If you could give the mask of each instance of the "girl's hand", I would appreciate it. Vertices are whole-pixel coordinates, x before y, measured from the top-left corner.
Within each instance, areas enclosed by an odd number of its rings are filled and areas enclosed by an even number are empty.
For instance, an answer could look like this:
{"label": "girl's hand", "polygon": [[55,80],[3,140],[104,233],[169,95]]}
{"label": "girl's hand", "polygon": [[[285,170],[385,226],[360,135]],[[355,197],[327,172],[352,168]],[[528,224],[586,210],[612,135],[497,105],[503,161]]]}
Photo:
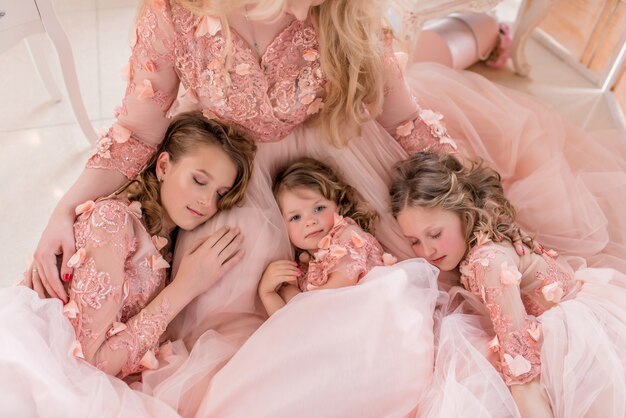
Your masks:
{"label": "girl's hand", "polygon": [[207,238],[198,240],[183,256],[178,272],[174,280],[177,284],[185,286],[195,297],[207,291],[243,258],[244,251],[241,247],[243,240],[239,228],[222,227]]}
{"label": "girl's hand", "polygon": [[[66,264],[76,251],[73,229],[74,217],[72,213],[56,212],[51,218],[41,237],[33,257],[33,261],[25,272],[22,284],[35,290],[41,298],[50,297],[55,297],[67,302],[68,296],[60,277],[64,277],[64,281],[69,281],[73,270]],[[58,261],[60,259],[60,267]]]}
{"label": "girl's hand", "polygon": [[259,285],[258,292],[260,296],[261,296],[277,292],[281,286],[285,283],[295,284],[299,275],[301,274],[296,262],[289,260],[281,260],[270,263],[264,272]]}

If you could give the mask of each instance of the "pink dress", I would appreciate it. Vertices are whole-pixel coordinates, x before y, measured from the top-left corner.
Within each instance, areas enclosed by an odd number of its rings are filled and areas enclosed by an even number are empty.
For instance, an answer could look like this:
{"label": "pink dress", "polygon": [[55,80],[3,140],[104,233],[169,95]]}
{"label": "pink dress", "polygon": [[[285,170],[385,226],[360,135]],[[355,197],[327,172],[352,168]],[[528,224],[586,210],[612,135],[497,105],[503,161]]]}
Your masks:
{"label": "pink dress", "polygon": [[[141,389],[165,401],[185,415],[194,415],[202,399],[218,399],[204,394],[216,388],[214,382],[224,365],[266,319],[256,291],[259,278],[269,262],[293,257],[286,230],[270,188],[275,170],[301,155],[319,159],[337,167],[347,182],[356,187],[380,216],[375,235],[383,248],[403,260],[412,256],[411,248],[387,210],[390,167],[410,151],[429,149],[447,153],[456,147],[470,155],[483,157],[502,173],[508,197],[520,208],[520,223],[543,243],[565,252],[576,250],[581,237],[585,237],[584,256],[591,262],[625,266],[626,218],[618,216],[626,185],[626,141],[610,133],[597,141],[565,123],[556,113],[524,96],[496,86],[477,75],[428,64],[413,65],[403,76],[389,49],[387,53],[387,94],[382,115],[362,125],[362,135],[340,150],[330,146],[303,122],[313,117],[324,104],[324,74],[320,71],[317,34],[311,23],[295,21],[278,34],[258,62],[253,50],[232,30],[231,68],[224,69],[225,42],[218,19],[193,15],[174,0],[154,0],[141,11],[131,44],[132,54],[127,71],[129,84],[115,124],[101,140],[87,166],[116,170],[132,178],[159,145],[168,124],[168,115],[187,109],[202,109],[207,116],[238,125],[259,143],[251,184],[244,205],[220,214],[195,231],[180,236],[173,264],[174,275],[183,252],[191,243],[224,225],[239,226],[245,234],[246,258],[209,291],[192,302],[167,330],[174,339],[174,355],[167,361],[159,357],[159,369],[143,372]],[[373,346],[385,335],[365,332],[369,337],[353,334],[352,346]],[[366,310],[359,318],[365,326],[376,323],[375,312]],[[307,349],[299,351],[302,357],[291,357],[299,365],[312,363]],[[346,293],[355,299],[345,307],[363,306],[356,293]],[[345,388],[361,375],[346,373]],[[431,315],[429,302],[419,312],[420,317]],[[328,341],[338,341],[337,336],[326,335]],[[390,334],[403,327],[387,327]],[[427,348],[415,347],[416,355]],[[542,218],[530,216],[541,211]],[[392,304],[386,309],[402,309]],[[282,328],[273,332],[283,336]]]}
{"label": "pink dress", "polygon": [[[141,206],[136,202],[106,199],[96,202],[89,202],[76,208],[79,216],[74,226],[78,253],[69,261],[75,265],[74,276],[69,292],[69,302],[64,306],[56,299],[40,300],[34,291],[21,286],[0,290],[0,299],[3,342],[0,346],[0,360],[3,376],[12,378],[2,380],[0,402],[6,416],[37,416],[41,417],[80,416],[132,417],[179,416],[162,402],[131,389],[124,381],[103,372],[110,367],[121,367],[120,378],[136,374],[147,368],[154,367],[160,338],[166,327],[162,313],[168,306],[161,306],[153,315],[143,309],[164,286],[168,264],[161,256],[152,239],[141,222]],[[94,367],[85,358],[93,359]]]}
{"label": "pink dress", "polygon": [[303,292],[315,289],[326,284],[331,274],[335,272],[341,272],[346,278],[348,282],[357,284],[373,267],[393,264],[396,260],[389,254],[385,253],[378,241],[370,234],[363,231],[351,218],[335,215],[335,222],[328,234],[320,240],[318,251],[313,254],[313,258],[307,263],[300,263],[300,267],[304,274],[298,278],[298,286]]}
{"label": "pink dress", "polygon": [[[487,241],[472,249],[460,267],[462,283],[476,301],[483,304],[490,321],[485,335],[476,334],[452,335],[453,329],[441,329],[434,383],[428,400],[431,416],[450,416],[451,408],[469,410],[478,399],[488,411],[492,399],[506,396],[495,380],[491,386],[476,386],[473,381],[493,378],[493,370],[484,358],[491,358],[491,363],[500,374],[503,383],[509,386],[527,383],[539,377],[541,387],[546,391],[555,417],[626,417],[626,326],[626,275],[610,268],[587,268],[576,259],[559,257],[551,250],[539,255],[532,253],[519,257],[511,246]],[[517,416],[512,406],[509,411],[492,409],[492,416]],[[474,368],[460,367],[454,357],[463,352],[463,361],[473,363]],[[577,265],[578,269],[575,273],[569,264]]]}

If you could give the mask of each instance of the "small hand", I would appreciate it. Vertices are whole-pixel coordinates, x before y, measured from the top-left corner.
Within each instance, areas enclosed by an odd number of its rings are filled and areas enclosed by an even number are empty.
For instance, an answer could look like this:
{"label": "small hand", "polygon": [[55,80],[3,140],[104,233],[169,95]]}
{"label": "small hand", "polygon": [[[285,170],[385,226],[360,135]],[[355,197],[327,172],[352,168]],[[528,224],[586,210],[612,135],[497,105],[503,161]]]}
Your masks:
{"label": "small hand", "polygon": [[289,260],[279,260],[269,264],[264,272],[259,285],[258,292],[260,296],[276,292],[282,287],[283,283],[296,284],[297,278],[301,273],[296,262]]}

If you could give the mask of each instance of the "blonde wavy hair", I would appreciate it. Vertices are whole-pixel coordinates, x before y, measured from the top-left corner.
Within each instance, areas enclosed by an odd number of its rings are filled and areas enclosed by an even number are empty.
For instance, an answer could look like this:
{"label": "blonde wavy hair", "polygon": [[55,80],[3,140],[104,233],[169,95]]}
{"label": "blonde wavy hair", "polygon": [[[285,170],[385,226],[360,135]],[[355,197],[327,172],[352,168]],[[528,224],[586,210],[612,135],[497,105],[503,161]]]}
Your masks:
{"label": "blonde wavy hair", "polygon": [[[396,218],[400,212],[408,207],[439,208],[457,213],[465,223],[465,237],[469,248],[475,246],[480,235],[484,234],[495,242],[506,241],[515,242],[520,240],[520,231],[515,222],[516,211],[512,204],[505,197],[498,173],[481,162],[472,162],[470,167],[465,167],[452,155],[441,155],[425,152],[419,152],[394,166],[390,191],[392,213]],[[527,245],[532,246],[532,240]]]}
{"label": "blonde wavy hair", "polygon": [[[385,37],[390,33],[382,28],[383,0],[327,0],[320,5],[311,7],[310,18],[317,31],[319,42],[320,65],[326,80],[324,105],[315,121],[316,125],[335,147],[345,146],[352,138],[360,136],[362,123],[379,115],[382,111],[384,96]],[[251,5],[249,18],[259,20],[270,20],[278,18],[282,11],[283,2],[279,0],[176,0],[184,7],[198,15],[210,15],[220,18],[227,51],[226,63],[228,68],[232,48],[231,33],[225,13]],[[150,0],[143,0],[146,5]]]}
{"label": "blonde wavy hair", "polygon": [[204,117],[200,111],[183,112],[173,118],[168,127],[164,139],[159,148],[137,178],[124,185],[114,194],[123,196],[131,200],[139,201],[142,205],[142,218],[148,232],[152,235],[168,237],[168,233],[163,224],[163,209],[160,198],[160,184],[156,175],[156,164],[158,156],[164,152],[168,153],[171,161],[175,163],[183,156],[188,154],[201,146],[212,145],[220,147],[235,165],[237,169],[237,175],[233,185],[217,204],[218,210],[226,210],[238,204],[243,199],[252,174],[254,156],[256,151],[256,144],[233,129],[208,119]]}
{"label": "blonde wavy hair", "polygon": [[373,233],[375,222],[378,216],[376,212],[371,209],[357,190],[343,181],[331,167],[315,159],[306,157],[296,160],[287,167],[279,171],[274,180],[273,187],[273,192],[277,202],[282,192],[301,188],[313,190],[321,194],[326,199],[336,203],[339,215],[350,217],[366,232]]}

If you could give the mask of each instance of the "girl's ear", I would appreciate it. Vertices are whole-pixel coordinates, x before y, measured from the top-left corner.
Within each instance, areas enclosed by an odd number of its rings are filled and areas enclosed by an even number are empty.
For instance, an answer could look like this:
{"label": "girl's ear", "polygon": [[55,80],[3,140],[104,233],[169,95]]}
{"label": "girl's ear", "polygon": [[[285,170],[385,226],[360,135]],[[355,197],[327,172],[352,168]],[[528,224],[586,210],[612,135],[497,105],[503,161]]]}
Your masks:
{"label": "girl's ear", "polygon": [[169,154],[166,152],[162,152],[158,157],[156,163],[156,176],[159,181],[163,181],[164,177],[169,170],[172,164],[170,158]]}

